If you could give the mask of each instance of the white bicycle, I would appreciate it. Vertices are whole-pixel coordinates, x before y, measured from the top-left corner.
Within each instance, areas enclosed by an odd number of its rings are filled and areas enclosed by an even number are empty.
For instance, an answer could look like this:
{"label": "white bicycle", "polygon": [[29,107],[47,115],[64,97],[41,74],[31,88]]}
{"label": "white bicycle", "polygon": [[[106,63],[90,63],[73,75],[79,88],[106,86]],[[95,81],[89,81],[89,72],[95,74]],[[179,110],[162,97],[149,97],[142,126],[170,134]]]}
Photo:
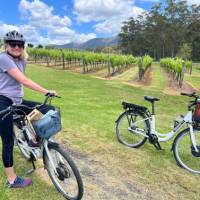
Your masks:
{"label": "white bicycle", "polygon": [[[136,105],[131,103],[123,102],[122,104],[125,110],[118,118],[116,121],[116,134],[119,142],[123,144],[133,148],[137,148],[143,145],[147,140],[157,148],[155,149],[161,150],[160,142],[165,142],[171,139],[178,133],[174,140],[172,147],[173,153],[176,161],[179,166],[193,173],[200,174],[200,125],[199,127],[200,119],[200,97],[195,93],[190,94],[182,93],[180,94],[183,95],[194,98],[188,105],[188,112],[184,116],[180,115],[174,122],[174,127],[170,132],[166,133],[160,133],[156,131],[156,123],[155,106],[155,102],[160,100],[160,99],[148,96],[143,97],[145,100],[151,102],[152,106],[152,112],[149,111],[147,107]],[[181,131],[180,131],[185,124],[188,127]]]}
{"label": "white bicycle", "polygon": [[[74,162],[71,158],[66,150],[58,143],[53,140],[52,137],[44,137],[37,135],[37,139],[39,143],[39,147],[30,147],[28,144],[33,135],[32,128],[27,118],[26,113],[22,110],[24,109],[32,111],[34,108],[23,105],[10,105],[7,109],[0,111],[0,117],[4,118],[9,115],[13,115],[14,130],[15,134],[15,139],[16,143],[22,154],[27,160],[32,162],[33,168],[27,173],[32,173],[35,169],[34,161],[39,159],[43,159],[44,167],[47,171],[50,178],[52,182],[58,191],[68,200],[80,200],[83,195],[83,184],[82,179],[77,167]],[[54,97],[57,97],[52,95],[48,93],[44,102],[41,106],[44,105]],[[52,118],[53,121],[53,115]]]}

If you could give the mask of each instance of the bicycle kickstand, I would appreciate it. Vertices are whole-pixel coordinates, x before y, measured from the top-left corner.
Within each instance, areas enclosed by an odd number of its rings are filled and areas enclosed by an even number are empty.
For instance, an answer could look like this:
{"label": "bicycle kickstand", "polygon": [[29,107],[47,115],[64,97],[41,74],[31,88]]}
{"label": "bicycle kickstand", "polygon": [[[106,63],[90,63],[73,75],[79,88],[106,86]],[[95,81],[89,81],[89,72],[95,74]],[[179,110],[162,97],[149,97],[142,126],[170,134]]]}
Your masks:
{"label": "bicycle kickstand", "polygon": [[155,142],[157,143],[154,143],[155,148],[158,150],[164,150],[160,147],[162,146],[158,143],[160,142]]}
{"label": "bicycle kickstand", "polygon": [[34,160],[35,159],[31,158],[31,162],[33,167],[31,169],[27,170],[26,174],[28,175],[34,172],[36,168],[35,165]]}

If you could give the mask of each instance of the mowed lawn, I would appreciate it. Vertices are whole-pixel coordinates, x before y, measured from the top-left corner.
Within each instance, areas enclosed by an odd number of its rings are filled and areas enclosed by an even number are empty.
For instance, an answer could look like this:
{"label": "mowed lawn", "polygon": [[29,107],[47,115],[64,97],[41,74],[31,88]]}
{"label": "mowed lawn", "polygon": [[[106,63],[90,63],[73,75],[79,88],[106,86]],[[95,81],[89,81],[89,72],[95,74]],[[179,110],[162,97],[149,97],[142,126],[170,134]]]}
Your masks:
{"label": "mowed lawn", "polygon": [[[172,140],[160,145],[165,149],[159,152],[151,144],[146,144],[142,147],[138,149],[132,149],[119,144],[116,139],[115,130],[115,121],[122,111],[121,101],[125,100],[150,107],[149,103],[144,101],[143,96],[148,95],[158,97],[162,100],[156,103],[156,111],[158,119],[157,125],[159,131],[166,132],[170,130],[173,120],[177,115],[186,113],[187,109],[188,98],[181,96],[174,96],[166,95],[163,91],[164,83],[163,74],[156,68],[156,76],[152,79],[156,86],[143,87],[135,87],[116,80],[104,80],[98,79],[90,75],[78,74],[67,71],[57,70],[33,65],[29,65],[27,69],[27,75],[35,81],[50,89],[55,89],[62,98],[53,100],[53,104],[59,106],[62,112],[62,120],[63,130],[58,136],[58,140],[74,151],[87,155],[90,159],[90,168],[94,164],[100,170],[93,170],[88,176],[96,177],[109,175],[109,180],[105,178],[106,182],[101,183],[97,186],[89,184],[87,175],[83,176],[85,191],[83,199],[87,200],[92,199],[96,200],[117,199],[168,199],[200,199],[200,186],[199,184],[200,176],[192,174],[178,167],[173,157],[171,150]],[[0,200],[11,200],[15,199],[38,200],[63,199],[50,183],[49,179],[43,177],[45,172],[35,173],[30,176],[33,180],[34,184],[28,188],[15,190],[5,188],[6,177],[3,169],[2,162],[0,159]],[[31,164],[26,162],[20,155],[19,151],[15,148],[15,167],[18,174],[23,176]],[[25,98],[37,101],[41,101],[45,98],[38,93],[25,89]],[[108,191],[113,184],[116,190],[111,197],[106,196],[102,197],[99,193],[102,191]],[[127,185],[123,184],[126,182],[136,186],[126,190]],[[124,191],[128,191],[124,196],[120,194],[121,188],[125,188]],[[42,168],[42,162],[38,162],[37,167]],[[84,171],[80,166],[80,173]],[[159,80],[162,80],[160,85],[159,89]],[[98,190],[99,186],[104,189]],[[109,188],[108,181],[111,186]]]}

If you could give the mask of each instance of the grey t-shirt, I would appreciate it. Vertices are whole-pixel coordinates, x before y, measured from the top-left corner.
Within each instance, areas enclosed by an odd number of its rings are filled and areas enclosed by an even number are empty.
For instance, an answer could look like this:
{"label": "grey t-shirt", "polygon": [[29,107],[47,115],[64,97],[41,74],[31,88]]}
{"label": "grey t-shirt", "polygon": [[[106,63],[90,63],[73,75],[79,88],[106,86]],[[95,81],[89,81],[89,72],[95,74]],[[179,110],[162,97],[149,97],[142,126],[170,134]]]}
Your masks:
{"label": "grey t-shirt", "polygon": [[13,102],[17,104],[21,104],[23,95],[24,95],[23,90],[23,88],[21,84],[8,74],[8,72],[10,69],[17,68],[23,73],[25,72],[25,65],[26,65],[25,61],[17,58],[16,59],[6,53],[1,53],[0,56],[0,95],[6,96],[6,97],[10,98]]}

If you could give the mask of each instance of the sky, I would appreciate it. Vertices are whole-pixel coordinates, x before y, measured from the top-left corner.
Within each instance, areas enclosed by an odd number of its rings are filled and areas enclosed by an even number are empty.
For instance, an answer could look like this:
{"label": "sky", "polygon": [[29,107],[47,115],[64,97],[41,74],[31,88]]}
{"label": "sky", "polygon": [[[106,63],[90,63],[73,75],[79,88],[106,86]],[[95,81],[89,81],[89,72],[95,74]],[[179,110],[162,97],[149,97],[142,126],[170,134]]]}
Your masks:
{"label": "sky", "polygon": [[[64,44],[72,42],[84,42],[92,38],[107,37],[115,36],[119,33],[122,22],[127,20],[131,17],[136,17],[143,12],[149,10],[155,4],[164,0],[9,0],[5,1],[1,0],[0,7],[0,39],[9,31],[16,30],[23,34],[27,42],[35,44]],[[187,0],[188,4],[194,3],[199,4],[200,0]]]}

